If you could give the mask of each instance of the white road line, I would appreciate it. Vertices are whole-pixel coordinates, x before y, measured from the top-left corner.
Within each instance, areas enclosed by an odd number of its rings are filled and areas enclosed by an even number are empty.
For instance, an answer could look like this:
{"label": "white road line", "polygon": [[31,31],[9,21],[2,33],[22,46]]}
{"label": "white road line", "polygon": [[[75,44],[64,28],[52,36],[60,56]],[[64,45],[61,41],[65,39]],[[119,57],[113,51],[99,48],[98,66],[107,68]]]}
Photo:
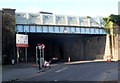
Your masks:
{"label": "white road line", "polygon": [[55,72],[57,73],[67,69],[67,67],[63,67],[63,68]]}

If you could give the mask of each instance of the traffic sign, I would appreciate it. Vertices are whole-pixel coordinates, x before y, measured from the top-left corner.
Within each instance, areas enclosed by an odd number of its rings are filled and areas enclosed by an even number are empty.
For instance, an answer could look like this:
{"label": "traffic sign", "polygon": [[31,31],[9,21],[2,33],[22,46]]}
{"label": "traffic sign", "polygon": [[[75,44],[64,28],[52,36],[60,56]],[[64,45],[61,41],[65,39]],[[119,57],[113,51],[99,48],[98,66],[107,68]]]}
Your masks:
{"label": "traffic sign", "polygon": [[42,48],[42,45],[38,46],[39,50],[43,49]]}
{"label": "traffic sign", "polygon": [[38,44],[38,46],[40,50],[45,48],[45,45],[43,44]]}
{"label": "traffic sign", "polygon": [[42,49],[46,48],[45,47],[44,43],[43,45],[42,43]]}

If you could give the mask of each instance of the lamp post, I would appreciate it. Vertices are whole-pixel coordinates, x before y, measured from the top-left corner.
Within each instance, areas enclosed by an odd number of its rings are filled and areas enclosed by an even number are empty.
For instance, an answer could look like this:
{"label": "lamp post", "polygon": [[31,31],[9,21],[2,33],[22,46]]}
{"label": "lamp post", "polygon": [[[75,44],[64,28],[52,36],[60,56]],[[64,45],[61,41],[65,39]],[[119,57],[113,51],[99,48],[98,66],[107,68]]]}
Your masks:
{"label": "lamp post", "polygon": [[[27,47],[25,47],[25,60],[27,64]],[[25,31],[25,35],[27,35],[27,31]]]}
{"label": "lamp post", "polygon": [[[17,47],[17,63],[19,63],[19,47]],[[17,29],[17,33],[18,35],[18,31]],[[16,36],[16,38],[17,38],[17,37]],[[18,41],[18,43],[19,43],[19,42]]]}

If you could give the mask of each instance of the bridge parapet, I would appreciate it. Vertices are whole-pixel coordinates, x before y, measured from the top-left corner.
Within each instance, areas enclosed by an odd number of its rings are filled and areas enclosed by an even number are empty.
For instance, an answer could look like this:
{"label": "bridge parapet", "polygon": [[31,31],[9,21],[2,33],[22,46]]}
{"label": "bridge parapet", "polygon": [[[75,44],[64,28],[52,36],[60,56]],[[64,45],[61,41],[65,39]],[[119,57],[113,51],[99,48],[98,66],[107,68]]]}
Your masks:
{"label": "bridge parapet", "polygon": [[86,16],[82,17],[78,16],[72,16],[60,15],[48,14],[34,13],[23,13],[19,12],[21,13],[16,13],[15,17],[16,19],[16,24],[33,24],[48,25],[57,25],[72,26],[79,26],[94,27],[103,27],[103,25],[104,21],[103,21],[102,17],[90,17]]}

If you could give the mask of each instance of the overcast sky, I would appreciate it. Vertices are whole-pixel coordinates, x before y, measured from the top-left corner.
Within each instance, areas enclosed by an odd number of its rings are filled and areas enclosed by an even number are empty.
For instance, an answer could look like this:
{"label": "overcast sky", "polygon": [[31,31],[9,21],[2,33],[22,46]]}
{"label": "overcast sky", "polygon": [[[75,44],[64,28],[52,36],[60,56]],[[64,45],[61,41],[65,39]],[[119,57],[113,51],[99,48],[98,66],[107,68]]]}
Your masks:
{"label": "overcast sky", "polygon": [[12,8],[16,9],[16,12],[37,12],[42,11],[51,12],[55,14],[69,15],[78,16],[109,16],[111,14],[118,14],[118,1],[120,1],[120,0],[0,0],[0,8]]}

